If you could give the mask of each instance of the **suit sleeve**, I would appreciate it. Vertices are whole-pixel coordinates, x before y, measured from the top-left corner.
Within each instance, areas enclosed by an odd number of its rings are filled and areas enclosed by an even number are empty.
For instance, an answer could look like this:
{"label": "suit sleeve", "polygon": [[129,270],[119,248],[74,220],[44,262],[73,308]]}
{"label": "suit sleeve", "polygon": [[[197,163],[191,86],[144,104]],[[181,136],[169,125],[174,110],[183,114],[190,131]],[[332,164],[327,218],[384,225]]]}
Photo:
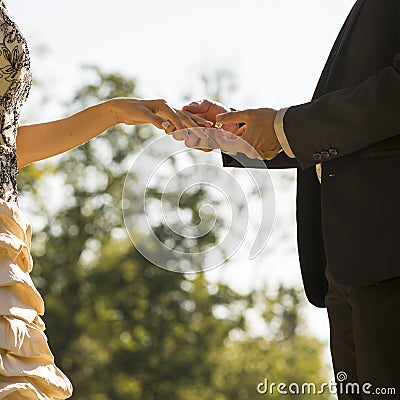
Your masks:
{"label": "suit sleeve", "polygon": [[394,57],[393,64],[385,68],[376,75],[371,76],[358,85],[334,91],[308,103],[288,108],[284,118],[284,128],[287,139],[300,166],[304,169],[308,168],[318,163],[340,157],[362,149],[400,134],[400,52]]}
{"label": "suit sleeve", "polygon": [[239,152],[236,156],[232,156],[222,153],[223,166],[226,167],[245,168],[268,169],[280,169],[295,168],[299,167],[298,162],[293,158],[288,157],[284,152],[280,152],[273,160],[266,160],[262,161],[248,158],[243,154]]}

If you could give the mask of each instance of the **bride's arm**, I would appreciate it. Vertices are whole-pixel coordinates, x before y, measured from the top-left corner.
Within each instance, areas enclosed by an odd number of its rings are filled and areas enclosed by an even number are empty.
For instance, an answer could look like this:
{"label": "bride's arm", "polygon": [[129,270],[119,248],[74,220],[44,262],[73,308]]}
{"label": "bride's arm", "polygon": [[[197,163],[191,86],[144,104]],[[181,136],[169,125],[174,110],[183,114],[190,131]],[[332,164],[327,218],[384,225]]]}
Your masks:
{"label": "bride's arm", "polygon": [[[33,162],[45,159],[64,152],[76,147],[95,137],[109,128],[120,123],[131,125],[150,123],[168,133],[183,129],[187,126],[198,126],[186,115],[173,109],[163,100],[145,100],[126,98],[116,98],[88,108],[69,117],[55,121],[30,125],[19,126],[17,138],[17,147],[18,167],[21,168]],[[202,122],[191,116],[198,122]]]}

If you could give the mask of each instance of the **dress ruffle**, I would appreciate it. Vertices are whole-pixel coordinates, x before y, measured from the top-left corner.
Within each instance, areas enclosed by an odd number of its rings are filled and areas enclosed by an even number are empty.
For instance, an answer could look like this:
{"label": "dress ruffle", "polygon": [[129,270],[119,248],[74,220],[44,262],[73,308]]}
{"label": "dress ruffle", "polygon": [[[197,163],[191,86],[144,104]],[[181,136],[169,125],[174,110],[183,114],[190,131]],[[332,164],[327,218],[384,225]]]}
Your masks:
{"label": "dress ruffle", "polygon": [[0,199],[0,399],[59,400],[69,398],[72,394],[72,385],[66,376],[54,365],[54,358],[49,348],[44,332],[45,326],[40,317],[44,312],[44,305],[43,300],[33,283],[29,274],[32,269],[32,258],[30,254],[31,240],[31,226],[16,205],[5,202]]}

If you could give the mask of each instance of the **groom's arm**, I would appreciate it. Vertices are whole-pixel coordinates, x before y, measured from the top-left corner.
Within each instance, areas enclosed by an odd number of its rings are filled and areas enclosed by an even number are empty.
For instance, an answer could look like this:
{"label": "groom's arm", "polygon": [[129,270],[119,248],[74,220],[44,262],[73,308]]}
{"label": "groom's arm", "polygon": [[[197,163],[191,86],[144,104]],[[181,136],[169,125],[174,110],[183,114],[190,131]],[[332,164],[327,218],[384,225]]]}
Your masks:
{"label": "groom's arm", "polygon": [[[302,168],[307,168],[319,162],[346,155],[394,137],[400,135],[400,121],[399,117],[400,103],[400,52],[394,58],[393,65],[387,67],[375,75],[371,76],[358,85],[329,93],[309,103],[289,108],[284,117],[284,131],[291,149]],[[336,150],[332,156],[327,155],[331,149]],[[328,158],[320,160],[321,155]]]}
{"label": "groom's arm", "polygon": [[[310,168],[322,162],[329,161],[355,152],[388,140],[388,147],[391,148],[389,139],[400,136],[400,52],[394,57],[393,64],[384,68],[378,73],[369,77],[357,85],[328,93],[308,103],[288,108],[282,117],[282,130],[290,151],[286,150],[287,154],[294,156],[302,169]],[[257,142],[266,137],[279,137],[275,124],[275,132],[271,129],[270,116],[270,110],[264,111],[267,119],[263,120],[263,109],[259,109],[258,115],[253,113],[247,115],[246,124],[249,128],[246,132],[250,144],[255,145],[255,149],[259,151],[263,147],[257,147]],[[291,166],[292,161],[285,156],[279,153],[276,158],[265,163],[270,168],[280,168]],[[218,121],[233,123],[243,119],[246,114],[246,110],[238,113],[228,113],[218,117]],[[228,151],[237,151],[234,147],[227,141]],[[225,165],[229,166],[229,158]],[[279,140],[283,149],[282,140]]]}

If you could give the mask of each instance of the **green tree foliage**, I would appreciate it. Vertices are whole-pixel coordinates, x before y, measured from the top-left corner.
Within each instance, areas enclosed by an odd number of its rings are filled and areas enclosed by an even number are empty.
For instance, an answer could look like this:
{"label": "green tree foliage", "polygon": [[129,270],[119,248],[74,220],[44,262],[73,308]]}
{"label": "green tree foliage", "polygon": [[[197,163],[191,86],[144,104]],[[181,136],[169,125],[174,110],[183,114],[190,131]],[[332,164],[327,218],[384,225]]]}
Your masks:
{"label": "green tree foliage", "polygon": [[[223,400],[264,398],[256,392],[257,384],[266,377],[279,382],[321,382],[325,376],[321,358],[322,346],[317,340],[302,333],[299,312],[302,305],[295,290],[281,288],[275,297],[267,297],[263,291],[242,296],[223,285],[209,284],[204,274],[191,275],[177,274],[159,269],[142,257],[132,245],[124,229],[121,207],[121,192],[130,159],[154,133],[149,127],[130,128],[117,126],[98,138],[64,155],[57,164],[49,162],[29,167],[20,172],[19,182],[24,197],[32,200],[30,213],[44,216],[43,229],[35,233],[33,239],[34,279],[45,299],[47,332],[57,362],[72,380],[75,390],[73,398],[79,400],[157,400],[209,399]],[[93,82],[79,90],[74,100],[74,107],[86,106],[110,97],[135,95],[135,82],[116,74],[105,74],[95,69]],[[203,194],[200,190],[185,201],[184,207],[192,210],[195,221]],[[248,317],[250,313],[256,314],[264,332],[255,336]],[[48,200],[55,184],[61,206],[55,208]],[[291,394],[288,399],[309,398]],[[157,235],[164,235],[161,226]],[[216,237],[210,236],[207,240],[214,241]]]}

